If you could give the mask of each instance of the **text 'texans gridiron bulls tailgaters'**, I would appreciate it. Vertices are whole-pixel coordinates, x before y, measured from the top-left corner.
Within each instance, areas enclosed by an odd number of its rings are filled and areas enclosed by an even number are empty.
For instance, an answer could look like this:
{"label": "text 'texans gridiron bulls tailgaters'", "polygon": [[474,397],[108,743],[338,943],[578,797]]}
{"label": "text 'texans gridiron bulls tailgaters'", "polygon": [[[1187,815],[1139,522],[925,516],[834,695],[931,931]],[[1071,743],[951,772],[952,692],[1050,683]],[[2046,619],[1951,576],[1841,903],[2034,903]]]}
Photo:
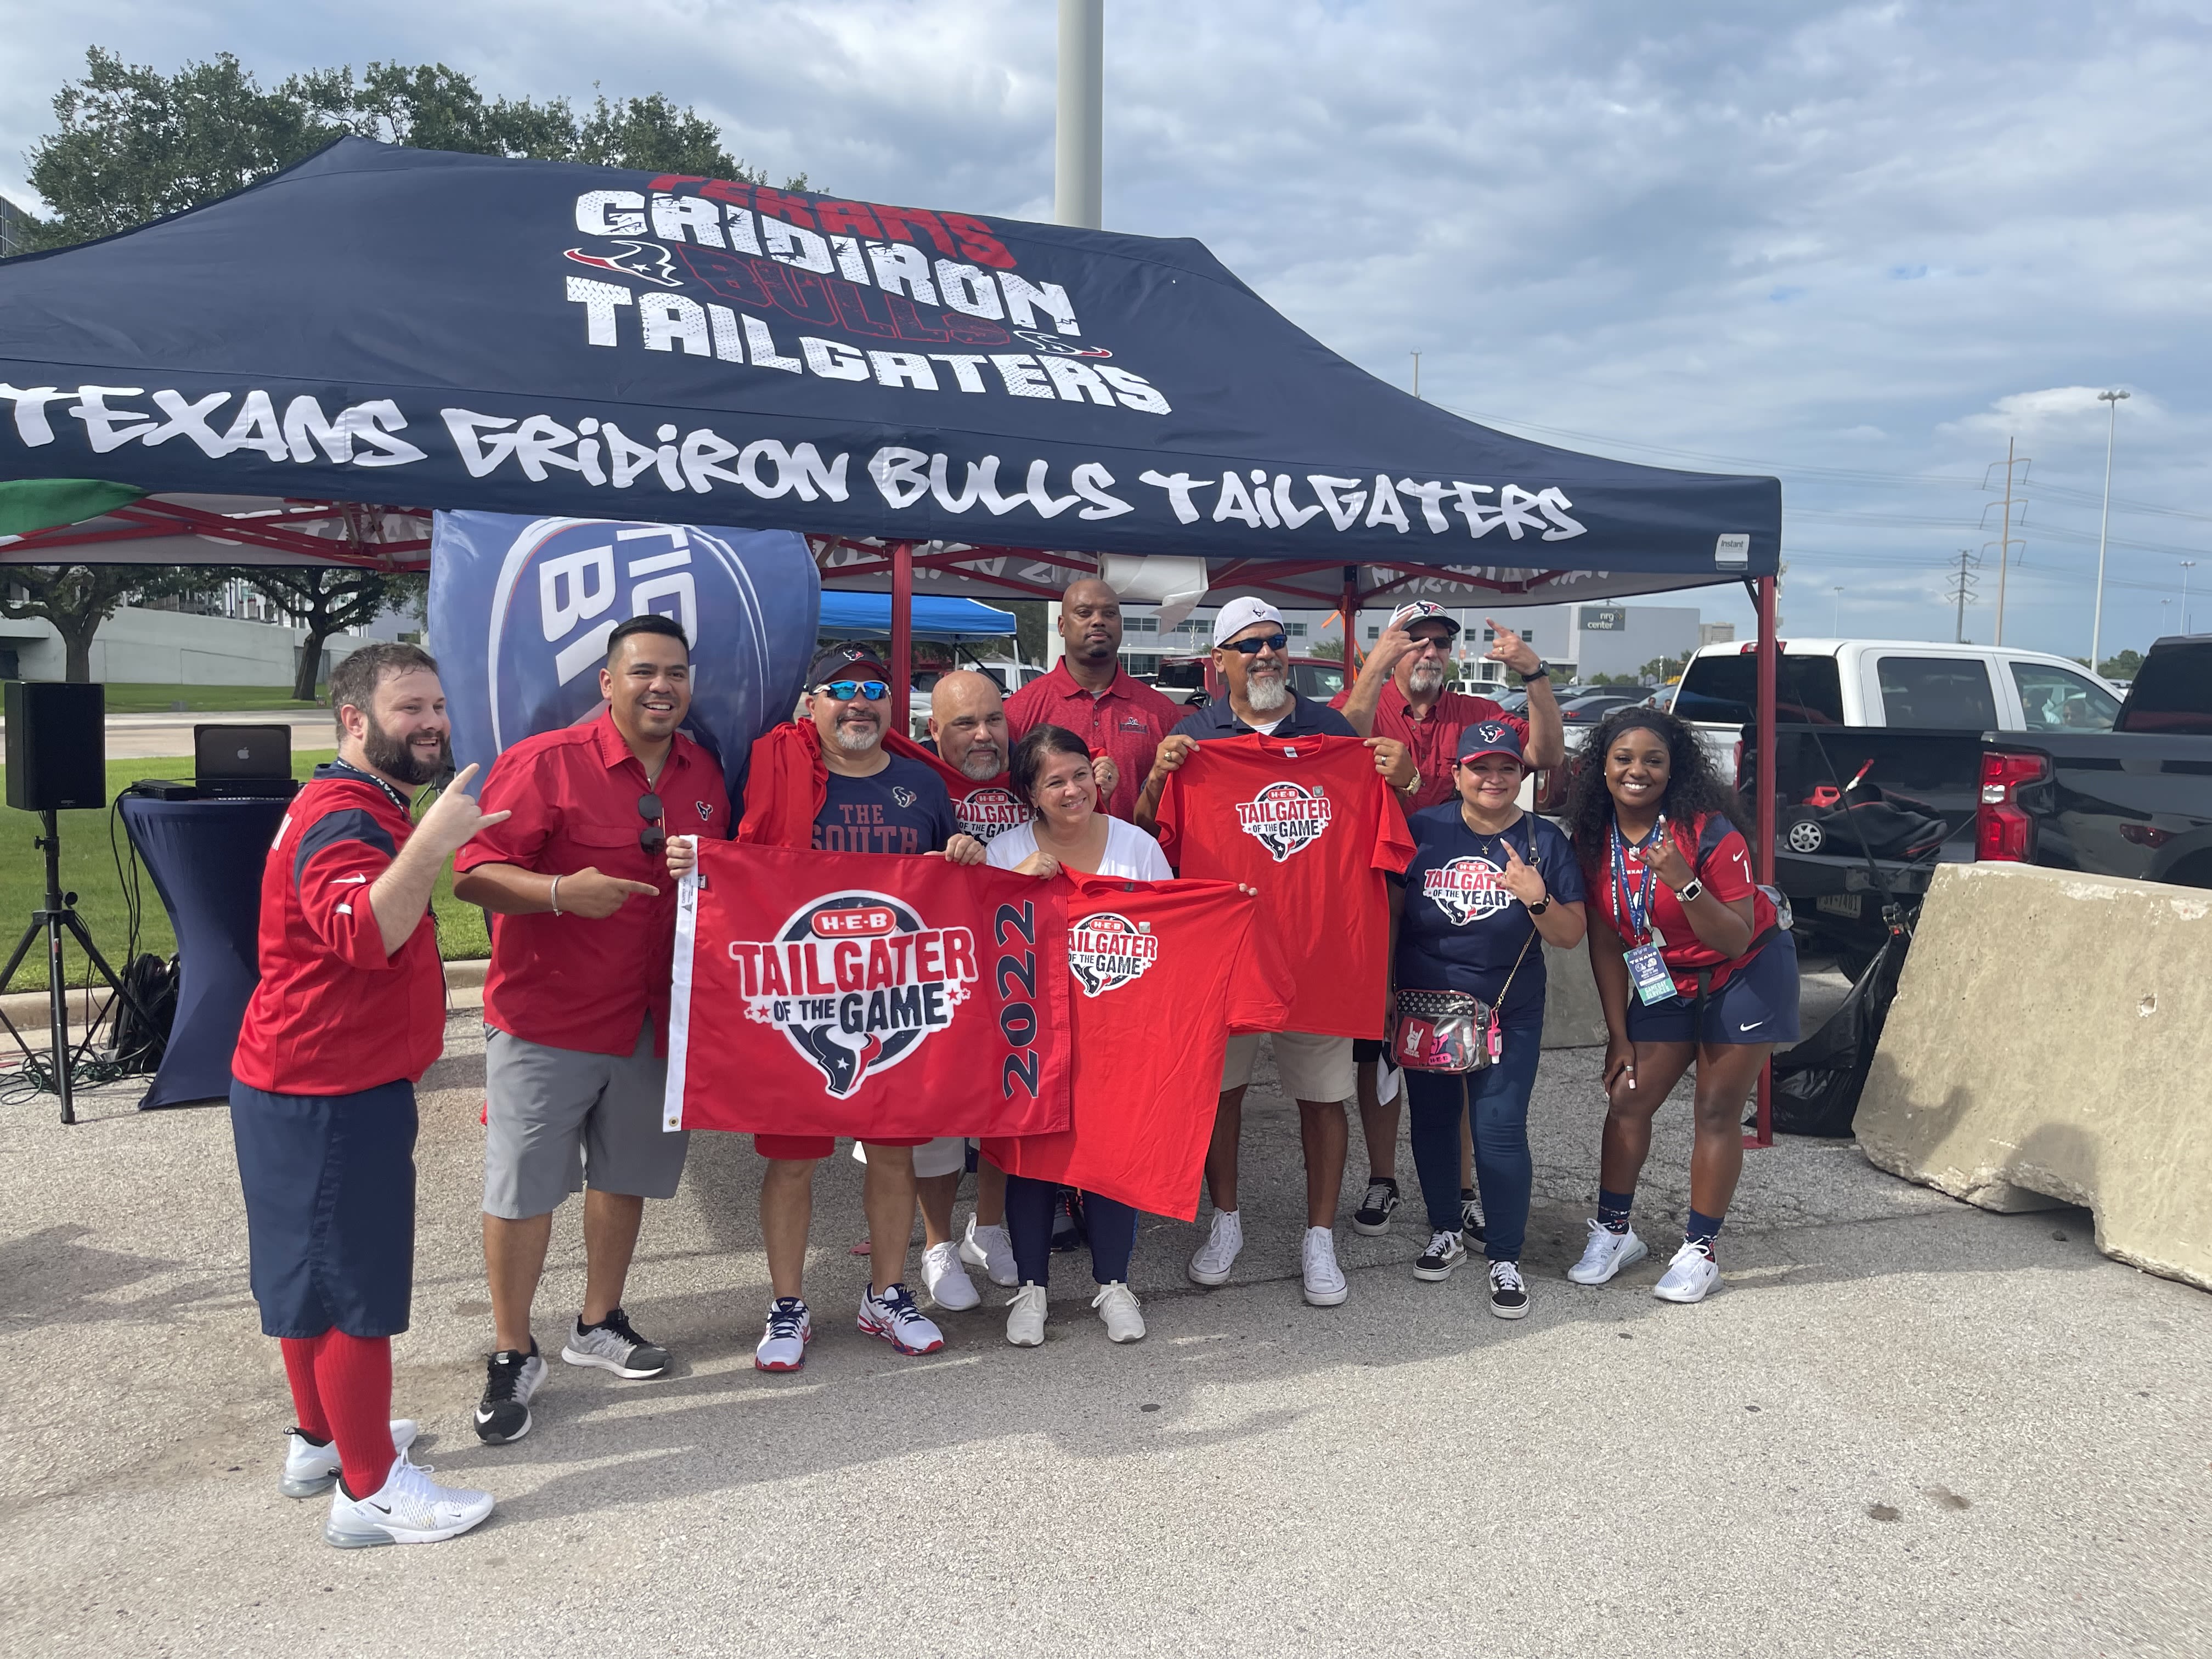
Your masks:
{"label": "text 'texans gridiron bulls tailgaters'", "polygon": [[1224,1044],[1230,1033],[1282,1029],[1290,977],[1268,945],[1267,917],[1261,902],[1229,882],[1143,883],[1068,872],[1068,951],[1064,975],[1071,984],[1074,1052],[1073,1124],[1067,1132],[988,1140],[984,1152],[1006,1172],[1078,1186],[1151,1212],[1192,1219],[1218,1101]]}
{"label": "text 'texans gridiron bulls tailgaters'", "polygon": [[1280,969],[1293,995],[1284,1030],[1378,1039],[1384,1025],[1389,939],[1386,872],[1402,871],[1414,850],[1401,810],[1364,742],[1342,737],[1276,738],[1255,735],[1202,743],[1169,778],[1157,815],[1162,845],[1182,876],[1236,881],[1256,887],[1280,945]]}
{"label": "text 'texans gridiron bulls tailgaters'", "polygon": [[1070,1043],[1066,886],[926,857],[889,858],[702,841],[697,873],[679,891],[665,1127],[875,1139],[1030,1133],[1066,1129],[1069,1121]]}

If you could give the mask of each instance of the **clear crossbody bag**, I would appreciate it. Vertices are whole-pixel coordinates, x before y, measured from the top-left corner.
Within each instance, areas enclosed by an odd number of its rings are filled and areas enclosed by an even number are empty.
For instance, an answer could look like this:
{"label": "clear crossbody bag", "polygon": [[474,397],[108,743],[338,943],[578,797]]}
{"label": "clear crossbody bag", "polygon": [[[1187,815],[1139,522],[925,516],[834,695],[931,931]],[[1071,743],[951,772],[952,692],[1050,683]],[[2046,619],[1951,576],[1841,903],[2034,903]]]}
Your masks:
{"label": "clear crossbody bag", "polygon": [[[1538,936],[1532,919],[1530,930],[1499,994],[1498,1005],[1486,1004],[1471,993],[1404,988],[1396,990],[1387,1034],[1392,1063],[1401,1069],[1462,1074],[1491,1066],[1501,1057],[1502,1036],[1498,1014],[1519,967]],[[1528,863],[1535,863],[1535,845],[1531,826]]]}

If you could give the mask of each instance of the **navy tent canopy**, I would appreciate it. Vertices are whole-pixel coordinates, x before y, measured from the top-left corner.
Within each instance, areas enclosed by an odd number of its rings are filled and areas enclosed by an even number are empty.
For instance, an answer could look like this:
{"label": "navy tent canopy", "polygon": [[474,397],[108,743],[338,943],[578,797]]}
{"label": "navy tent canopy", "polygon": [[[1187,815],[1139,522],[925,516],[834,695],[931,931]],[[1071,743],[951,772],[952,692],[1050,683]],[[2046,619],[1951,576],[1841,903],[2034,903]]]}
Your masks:
{"label": "navy tent canopy", "polygon": [[[924,595],[912,601],[911,637],[950,641],[1011,635],[1016,632],[1017,617],[1012,613],[964,599]],[[893,605],[889,594],[845,591],[824,591],[821,595],[817,626],[819,635],[838,638],[890,637],[893,625]]]}
{"label": "navy tent canopy", "polygon": [[[876,570],[854,541],[924,544],[921,568],[991,592],[1012,549],[1209,557],[1217,568],[1301,568],[1333,593],[1349,564],[1461,580],[1495,603],[1649,591],[1776,571],[1781,506],[1775,480],[1687,473],[1596,459],[1493,432],[1407,396],[1355,368],[1280,317],[1199,244],[787,192],[741,182],[425,151],[349,138],[232,198],[102,240],[0,264],[0,477],[101,478],[157,492],[126,512],[147,556],[160,557],[144,516],[179,496],[718,523],[840,538],[856,577]],[[1048,583],[1014,574],[996,592],[1058,586],[1067,568],[1047,556]],[[0,556],[27,559],[42,544],[39,532]]]}

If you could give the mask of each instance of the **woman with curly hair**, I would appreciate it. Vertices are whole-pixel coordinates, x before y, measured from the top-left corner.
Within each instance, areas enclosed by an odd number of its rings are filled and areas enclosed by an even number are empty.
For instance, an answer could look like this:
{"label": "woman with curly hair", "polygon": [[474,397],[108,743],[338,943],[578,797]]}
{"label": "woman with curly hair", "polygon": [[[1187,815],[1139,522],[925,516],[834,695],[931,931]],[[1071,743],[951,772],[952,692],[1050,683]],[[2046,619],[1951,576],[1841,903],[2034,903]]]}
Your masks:
{"label": "woman with curly hair", "polygon": [[1798,979],[1795,945],[1768,897],[1754,884],[1739,798],[1721,779],[1692,728],[1668,713],[1633,706],[1612,714],[1583,745],[1566,816],[1588,887],[1591,964],[1609,1034],[1602,1077],[1609,1101],[1603,1136],[1598,1208],[1583,1256],[1567,1274],[1576,1284],[1600,1285],[1649,1253],[1630,1225],[1630,1211],[1657,1108],[1694,1064],[1696,1079],[1690,1207],[1683,1243],[1654,1290],[1661,1300],[1700,1302],[1720,1280],[1713,1245],[1741,1173],[1743,1108],[1775,1044],[1797,1039]]}

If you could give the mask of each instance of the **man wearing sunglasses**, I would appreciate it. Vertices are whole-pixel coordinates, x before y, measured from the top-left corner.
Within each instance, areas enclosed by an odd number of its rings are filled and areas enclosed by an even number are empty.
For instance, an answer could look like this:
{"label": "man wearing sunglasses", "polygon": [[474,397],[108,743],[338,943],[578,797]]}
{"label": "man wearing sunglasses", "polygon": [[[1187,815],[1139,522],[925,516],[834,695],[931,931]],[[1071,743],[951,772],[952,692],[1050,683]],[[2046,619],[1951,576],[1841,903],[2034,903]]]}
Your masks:
{"label": "man wearing sunglasses", "polygon": [[672,1197],[684,1168],[687,1137],[661,1129],[676,893],[664,865],[671,836],[730,836],[732,817],[719,763],[679,729],[691,702],[690,651],[681,624],[665,615],[633,617],[612,629],[599,683],[608,706],[595,720],[521,739],[495,761],[483,793],[513,816],[468,846],[456,861],[455,896],[492,913],[492,954],[484,1000],[487,1038],[483,1238],[496,1340],[474,1423],[483,1441],[504,1444],[529,1432],[531,1399],[547,1374],[530,1325],[555,1212],[568,1194],[583,1190],[586,1280],[583,1305],[561,1350],[564,1360],[635,1380],[664,1374],[670,1356],[633,1328],[620,1305],[647,1200]]}
{"label": "man wearing sunglasses", "polygon": [[[1304,736],[1364,737],[1340,712],[1298,695],[1290,685],[1288,639],[1279,611],[1256,598],[1239,598],[1221,607],[1213,628],[1214,662],[1227,688],[1224,695],[1192,713],[1163,739],[1136,805],[1135,822],[1149,830],[1156,828],[1158,807],[1167,781],[1199,743],[1260,733],[1288,739]],[[1283,1091],[1297,1100],[1307,1162],[1309,1211],[1301,1250],[1304,1294],[1314,1305],[1340,1304],[1349,1291],[1334,1253],[1332,1228],[1349,1142],[1343,1103],[1356,1092],[1352,1037],[1300,1032],[1277,1032],[1273,1042]],[[1232,1037],[1225,1055],[1222,1090],[1206,1169],[1209,1195],[1217,1206],[1208,1237],[1186,1269],[1192,1281],[1210,1286],[1225,1283],[1243,1246],[1237,1182],[1243,1103],[1256,1054],[1257,1038]],[[1387,738],[1369,738],[1378,770],[1403,799],[1419,781],[1401,741]]]}

